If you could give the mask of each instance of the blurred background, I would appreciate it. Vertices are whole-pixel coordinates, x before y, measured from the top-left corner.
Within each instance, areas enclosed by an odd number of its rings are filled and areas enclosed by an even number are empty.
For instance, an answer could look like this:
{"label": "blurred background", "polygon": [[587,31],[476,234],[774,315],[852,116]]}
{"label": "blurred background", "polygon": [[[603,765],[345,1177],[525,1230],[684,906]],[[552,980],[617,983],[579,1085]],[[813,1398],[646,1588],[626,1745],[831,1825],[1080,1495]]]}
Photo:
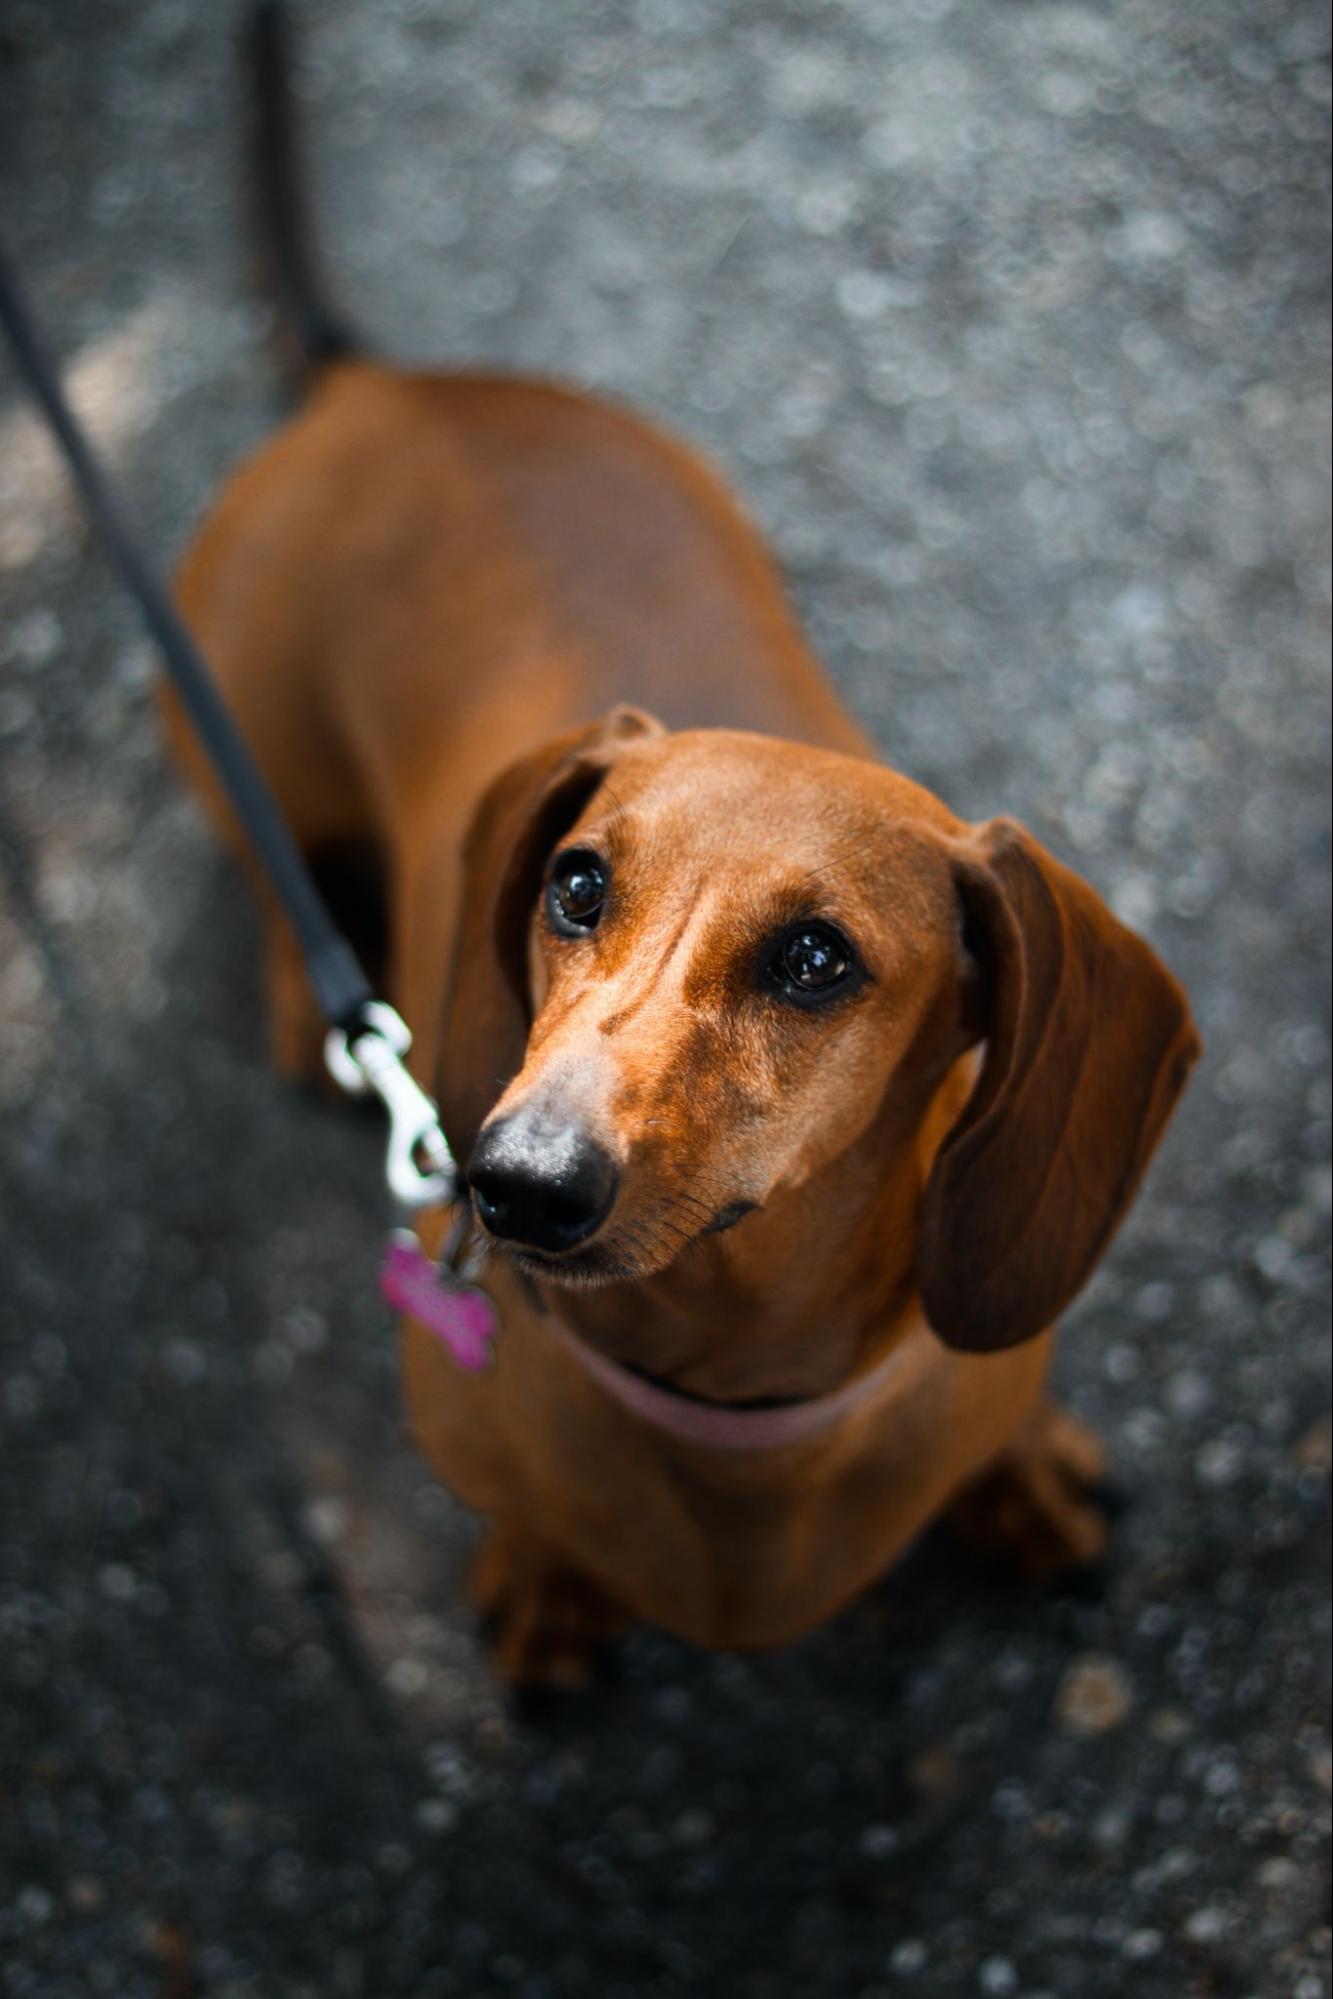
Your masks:
{"label": "blurred background", "polygon": [[[541,1718],[514,1712],[492,1677],[461,1598],[473,1526],[425,1474],[403,1433],[390,1324],[374,1288],[382,1215],[377,1124],[274,1087],[262,1062],[254,925],[242,890],[163,766],[151,708],[152,659],[6,366],[0,364],[0,1256],[0,1993],[54,1999],[437,1999],[437,1995],[878,1999],[899,1993],[1325,1999],[1328,1992],[1328,21],[1316,4],[911,0],[323,0],[298,10],[312,181],[340,297],[390,353],[548,370],[635,402],[716,454],[773,542],[830,672],[891,759],[970,817],[1016,814],[1151,937],[1192,990],[1209,1052],[1128,1228],[1065,1331],[1059,1388],[1108,1439],[1129,1505],[1100,1591],[1032,1593],[969,1564],[939,1535],[836,1625],[781,1656],[712,1659],[646,1631],[621,1648],[615,1683]],[[165,0],[3,0],[0,39],[4,226],[84,412],[167,566],[223,473],[280,413],[243,222],[233,7]]]}

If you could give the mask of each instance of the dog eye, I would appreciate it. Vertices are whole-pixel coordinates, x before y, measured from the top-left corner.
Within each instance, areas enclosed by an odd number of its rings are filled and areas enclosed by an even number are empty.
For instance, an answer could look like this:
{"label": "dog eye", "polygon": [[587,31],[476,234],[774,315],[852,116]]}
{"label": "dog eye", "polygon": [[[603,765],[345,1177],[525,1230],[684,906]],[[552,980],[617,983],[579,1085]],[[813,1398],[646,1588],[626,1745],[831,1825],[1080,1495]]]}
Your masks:
{"label": "dog eye", "polygon": [[829,924],[810,922],[794,927],[779,939],[769,963],[769,975],[785,996],[804,1004],[818,1000],[846,982],[856,968],[850,943]]}
{"label": "dog eye", "polygon": [[547,914],[553,928],[559,935],[572,936],[587,934],[596,928],[603,910],[608,886],[607,872],[596,856],[588,852],[575,850],[559,857],[555,863],[546,893]]}

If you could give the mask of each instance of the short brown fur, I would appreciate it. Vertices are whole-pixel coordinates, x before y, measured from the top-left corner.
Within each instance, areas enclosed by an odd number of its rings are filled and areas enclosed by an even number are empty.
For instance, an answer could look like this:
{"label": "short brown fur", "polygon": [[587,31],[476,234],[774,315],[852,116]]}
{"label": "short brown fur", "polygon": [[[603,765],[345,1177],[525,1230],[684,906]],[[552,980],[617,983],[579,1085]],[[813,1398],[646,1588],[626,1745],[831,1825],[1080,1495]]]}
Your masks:
{"label": "short brown fur", "polygon": [[[303,847],[373,839],[389,884],[390,994],[414,1031],[414,1060],[463,1159],[488,1118],[545,1094],[572,1100],[622,1165],[622,1192],[579,1285],[493,1257],[487,1277],[504,1325],[494,1372],[464,1377],[419,1324],[402,1331],[407,1398],[422,1447],[452,1488],[494,1523],[476,1578],[503,1669],[514,1677],[578,1678],[592,1640],[637,1615],[709,1646],[772,1646],[805,1632],[862,1589],[949,1503],[983,1544],[1006,1539],[1031,1571],[1097,1554],[1105,1531],[1089,1495],[1101,1458],[1088,1434],[1042,1401],[1052,1330],[1126,1209],[1198,1047],[1183,993],[1148,948],[1020,827],[971,825],[879,762],[814,662],[763,547],[716,474],[681,444],[601,401],[536,381],[395,372],[349,361],[328,368],[298,418],[232,477],[181,567],[180,600]],[[694,1396],[724,1402],[817,1395],[871,1369],[899,1343],[905,1362],[882,1392],[808,1442],[742,1453],[671,1441],[610,1398],[552,1333],[552,1315],[589,1344]],[[810,912],[836,916],[859,944],[868,978],[847,1003],[804,1015],[758,991],[748,940]],[[538,912],[551,849],[574,836],[611,857],[614,900],[593,941],[555,939]],[[286,1075],[314,1073],[322,1030],[283,919],[266,903],[274,1059]],[[171,736],[228,838],[242,843],[171,700]],[[743,1203],[752,1210],[725,1232],[705,1233],[710,1219]]]}

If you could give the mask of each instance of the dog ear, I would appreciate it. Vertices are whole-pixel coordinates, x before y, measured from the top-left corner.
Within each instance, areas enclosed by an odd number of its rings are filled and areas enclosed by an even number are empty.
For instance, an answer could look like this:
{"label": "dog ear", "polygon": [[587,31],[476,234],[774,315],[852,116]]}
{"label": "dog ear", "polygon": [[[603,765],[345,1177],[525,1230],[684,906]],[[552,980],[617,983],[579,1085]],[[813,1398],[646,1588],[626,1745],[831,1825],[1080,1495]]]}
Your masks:
{"label": "dog ear", "polygon": [[958,866],[965,941],[978,965],[985,1055],[973,1093],[934,1162],[924,1197],[918,1272],[927,1318],[947,1345],[970,1351],[997,1350],[1020,1342],[1049,1327],[1082,1287],[1126,1212],[1201,1045],[1182,988],[1143,941],[1119,923],[1093,891],[1013,822],[999,820],[984,826]]}
{"label": "dog ear", "polygon": [[527,962],[529,926],[548,855],[591,798],[627,742],[662,732],[660,723],[640,710],[620,705],[589,726],[559,736],[504,770],[483,794],[464,843],[462,890],[437,1089],[444,1124],[457,1158],[466,1161],[482,1122],[522,1063],[531,1016]]}

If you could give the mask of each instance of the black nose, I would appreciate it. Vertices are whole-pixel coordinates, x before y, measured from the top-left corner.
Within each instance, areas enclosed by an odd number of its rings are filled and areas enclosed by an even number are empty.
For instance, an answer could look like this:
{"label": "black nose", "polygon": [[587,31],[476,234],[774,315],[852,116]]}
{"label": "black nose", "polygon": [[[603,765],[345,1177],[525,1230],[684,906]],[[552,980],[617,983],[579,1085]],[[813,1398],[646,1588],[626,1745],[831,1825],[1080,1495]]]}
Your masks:
{"label": "black nose", "polygon": [[612,1158],[577,1127],[522,1111],[484,1130],[474,1148],[467,1175],[478,1213],[485,1227],[495,1236],[551,1252],[570,1249],[593,1234],[613,1206],[619,1177]]}

